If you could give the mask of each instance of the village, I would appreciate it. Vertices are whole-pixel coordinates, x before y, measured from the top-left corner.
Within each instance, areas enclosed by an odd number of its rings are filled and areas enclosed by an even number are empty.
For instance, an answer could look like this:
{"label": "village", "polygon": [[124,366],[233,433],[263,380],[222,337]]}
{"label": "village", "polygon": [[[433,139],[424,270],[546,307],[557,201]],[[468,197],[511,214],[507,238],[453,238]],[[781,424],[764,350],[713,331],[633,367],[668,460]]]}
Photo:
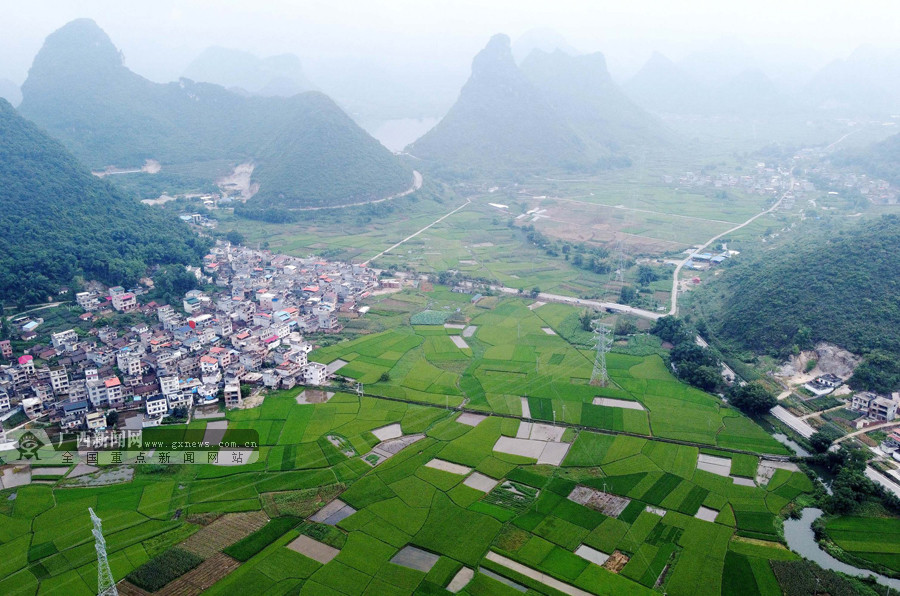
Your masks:
{"label": "village", "polygon": [[[307,334],[341,332],[337,312],[361,314],[368,310],[358,304],[379,286],[376,271],[358,265],[276,255],[219,241],[194,272],[200,281],[218,292],[188,291],[179,305],[138,302],[139,290],[127,291],[121,287],[103,288],[96,286],[75,296],[82,322],[113,313],[137,313],[156,324],[139,323],[123,330],[106,325],[83,330],[70,329],[48,334],[49,344],[38,343],[22,354],[14,354],[10,340],[0,341],[0,355],[12,364],[0,366],[0,419],[6,421],[16,415],[59,425],[62,430],[100,430],[122,424],[130,428],[154,427],[164,421],[183,421],[194,407],[241,407],[253,388],[289,389],[297,385],[317,386],[325,383],[331,372],[325,365],[307,361],[313,346],[303,338]],[[21,337],[35,340],[42,318],[24,317],[16,320]]]}

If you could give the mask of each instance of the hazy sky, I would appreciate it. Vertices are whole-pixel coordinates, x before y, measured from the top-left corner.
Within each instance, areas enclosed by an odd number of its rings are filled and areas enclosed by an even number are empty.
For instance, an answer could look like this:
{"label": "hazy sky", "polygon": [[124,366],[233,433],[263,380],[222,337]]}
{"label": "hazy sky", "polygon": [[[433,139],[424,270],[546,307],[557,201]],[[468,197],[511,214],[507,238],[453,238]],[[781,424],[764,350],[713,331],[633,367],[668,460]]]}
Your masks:
{"label": "hazy sky", "polygon": [[126,0],[4,0],[0,29],[0,75],[21,84],[35,54],[48,34],[78,16],[94,18],[124,52],[127,64],[138,73],[156,80],[173,80],[205,46],[219,45],[249,50],[261,55],[294,52],[307,64],[323,63],[326,57],[374,56],[388,64],[431,61],[436,68],[458,73],[467,70],[472,56],[494,32],[507,32],[513,39],[532,28],[548,27],[560,32],[579,51],[603,50],[615,75],[630,75],[656,48],[675,59],[722,38],[735,38],[756,47],[772,61],[788,45],[806,50],[791,53],[790,61],[804,61],[816,66],[845,55],[864,43],[893,49],[900,46],[900,3],[895,0],[553,0],[198,0],[178,2],[171,0],[134,1]]}

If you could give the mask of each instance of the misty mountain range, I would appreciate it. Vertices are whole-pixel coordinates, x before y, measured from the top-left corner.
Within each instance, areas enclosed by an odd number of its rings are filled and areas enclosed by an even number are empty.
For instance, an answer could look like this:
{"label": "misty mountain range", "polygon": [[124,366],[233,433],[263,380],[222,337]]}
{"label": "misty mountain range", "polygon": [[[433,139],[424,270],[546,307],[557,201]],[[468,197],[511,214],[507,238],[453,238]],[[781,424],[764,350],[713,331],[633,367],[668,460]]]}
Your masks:
{"label": "misty mountain range", "polygon": [[267,96],[286,97],[317,89],[306,77],[298,57],[292,54],[285,54],[263,58],[259,58],[249,52],[215,46],[206,49],[188,65],[182,76],[191,80],[216,84],[241,94]]}
{"label": "misty mountain range", "polygon": [[[344,71],[340,105],[316,89],[294,54],[260,58],[243,51],[216,47],[207,49],[191,63],[180,81],[166,84],[153,83],[125,67],[121,53],[95,22],[80,18],[50,35],[37,55],[21,92],[20,112],[61,140],[74,155],[91,167],[135,166],[153,158],[165,165],[219,160],[255,162],[254,180],[261,186],[256,201],[287,207],[332,205],[380,198],[406,190],[412,181],[412,171],[357,124],[364,116],[352,109],[357,123],[341,108],[350,103],[365,112],[363,93],[380,82],[377,70],[357,78]],[[739,49],[694,53],[677,64],[656,52],[640,71],[621,86],[610,76],[603,54],[580,54],[551,32],[523,36],[514,46],[506,35],[495,35],[473,61],[470,77],[438,124],[406,149],[437,173],[507,173],[524,170],[591,172],[629,165],[638,151],[679,142],[657,115],[726,115],[753,118],[787,114],[802,118],[814,113],[884,115],[900,101],[900,76],[900,55],[859,50],[847,59],[829,64],[808,82],[789,87],[763,73],[752,55]],[[18,87],[0,80],[0,95],[18,104]],[[394,101],[402,105],[404,88],[396,87]]]}
{"label": "misty mountain range", "polygon": [[259,200],[291,206],[325,205],[379,198],[406,190],[412,182],[412,172],[347,116],[329,97],[314,91],[288,97],[245,97],[216,85],[185,80],[166,84],[153,83],[124,67],[120,53],[107,36],[91,19],[75,20],[49,36],[37,55],[23,88],[21,112],[62,141],[76,156],[91,167],[140,165],[148,158],[167,164],[216,160],[255,161],[254,176],[260,184]]}

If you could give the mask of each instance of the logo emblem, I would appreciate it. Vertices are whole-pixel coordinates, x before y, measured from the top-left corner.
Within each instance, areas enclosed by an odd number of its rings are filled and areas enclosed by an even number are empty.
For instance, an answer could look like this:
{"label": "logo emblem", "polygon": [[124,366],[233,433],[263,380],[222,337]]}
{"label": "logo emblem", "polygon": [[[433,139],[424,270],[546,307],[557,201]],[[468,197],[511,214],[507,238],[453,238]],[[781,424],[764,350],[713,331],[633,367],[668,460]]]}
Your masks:
{"label": "logo emblem", "polygon": [[26,431],[19,439],[17,449],[21,458],[28,460],[32,459],[39,460],[38,451],[44,444],[35,434],[30,431]]}

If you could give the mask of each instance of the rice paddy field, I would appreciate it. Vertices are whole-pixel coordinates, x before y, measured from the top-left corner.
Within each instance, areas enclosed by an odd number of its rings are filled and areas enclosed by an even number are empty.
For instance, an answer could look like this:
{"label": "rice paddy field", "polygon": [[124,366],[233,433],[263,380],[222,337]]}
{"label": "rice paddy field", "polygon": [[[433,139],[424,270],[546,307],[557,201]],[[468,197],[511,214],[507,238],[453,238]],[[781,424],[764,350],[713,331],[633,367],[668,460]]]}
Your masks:
{"label": "rice paddy field", "polygon": [[825,525],[825,532],[828,538],[847,553],[868,563],[884,567],[896,573],[900,573],[900,519],[894,518],[859,517],[848,516],[829,519]]}
{"label": "rice paddy field", "polygon": [[[769,561],[796,558],[781,545],[778,518],[791,499],[812,488],[806,475],[779,470],[767,486],[746,486],[696,467],[701,449],[636,437],[569,431],[547,441],[567,441],[572,447],[559,465],[539,465],[535,458],[505,453],[497,447],[521,433],[519,420],[338,393],[324,404],[298,405],[297,389],[267,396],[261,407],[227,412],[229,428],[256,429],[261,443],[259,462],[243,466],[177,465],[137,466],[132,482],[93,488],[69,488],[64,480],[52,485],[32,485],[0,492],[0,594],[96,594],[96,558],[87,507],[93,507],[103,521],[111,569],[122,593],[136,593],[127,578],[151,576],[165,560],[189,556],[195,567],[167,584],[160,592],[227,594],[443,594],[462,570],[459,594],[560,594],[547,579],[594,594],[717,594],[728,589],[731,572],[741,572],[743,594],[780,594]],[[760,459],[711,450],[749,473]],[[372,431],[398,424],[401,436],[381,442]],[[373,467],[364,457],[373,450],[391,454]],[[354,450],[338,450],[327,437],[342,436]],[[606,498],[621,504],[616,511],[596,505]],[[582,556],[586,551],[610,557],[606,563]],[[709,521],[698,517],[704,509],[715,512]],[[576,499],[575,494],[592,494],[595,500]],[[206,421],[193,421],[192,428],[205,428]],[[390,448],[391,441],[403,441],[400,449]]]}
{"label": "rice paddy field", "polygon": [[[780,594],[770,561],[797,558],[781,544],[780,519],[793,500],[813,488],[805,474],[778,469],[765,486],[754,481],[761,458],[784,450],[754,423],[712,396],[679,383],[667,370],[657,345],[648,340],[607,357],[611,381],[605,388],[589,385],[593,354],[563,339],[583,340],[571,324],[578,311],[561,305],[538,306],[518,297],[488,297],[479,302],[436,285],[430,292],[406,291],[376,298],[368,315],[350,330],[352,338],[313,351],[314,361],[347,361],[338,374],[364,382],[366,397],[337,392],[326,403],[298,404],[298,389],[267,394],[261,406],[224,413],[229,428],[257,431],[260,445],[258,461],[240,466],[136,465],[131,481],[108,486],[80,487],[65,479],[0,491],[0,594],[96,594],[96,561],[88,506],[102,518],[111,568],[122,594],[139,593],[140,586],[166,584],[158,593],[387,594],[561,594],[576,588],[592,594],[728,593],[733,575],[741,577],[742,594]],[[188,428],[204,430],[208,421],[194,419]]]}
{"label": "rice paddy field", "polygon": [[[533,309],[521,298],[493,298],[484,304],[471,304],[469,295],[436,290],[433,295],[400,293],[373,305],[371,327],[388,329],[314,351],[310,358],[320,362],[347,361],[337,374],[363,382],[366,393],[394,398],[524,417],[539,421],[562,422],[602,430],[623,432],[746,451],[786,454],[786,449],[750,420],[717,398],[677,381],[658,354],[641,355],[614,353],[606,355],[610,381],[604,388],[590,385],[594,354],[563,339],[573,332],[567,326],[579,310],[563,305],[546,305]],[[462,326],[475,329],[460,347],[451,339],[463,330],[442,324],[441,311],[465,322]],[[634,409],[594,404],[599,397],[634,403]],[[427,320],[425,314],[437,324],[417,325],[409,323]],[[378,325],[377,318],[385,316],[391,324]]]}

